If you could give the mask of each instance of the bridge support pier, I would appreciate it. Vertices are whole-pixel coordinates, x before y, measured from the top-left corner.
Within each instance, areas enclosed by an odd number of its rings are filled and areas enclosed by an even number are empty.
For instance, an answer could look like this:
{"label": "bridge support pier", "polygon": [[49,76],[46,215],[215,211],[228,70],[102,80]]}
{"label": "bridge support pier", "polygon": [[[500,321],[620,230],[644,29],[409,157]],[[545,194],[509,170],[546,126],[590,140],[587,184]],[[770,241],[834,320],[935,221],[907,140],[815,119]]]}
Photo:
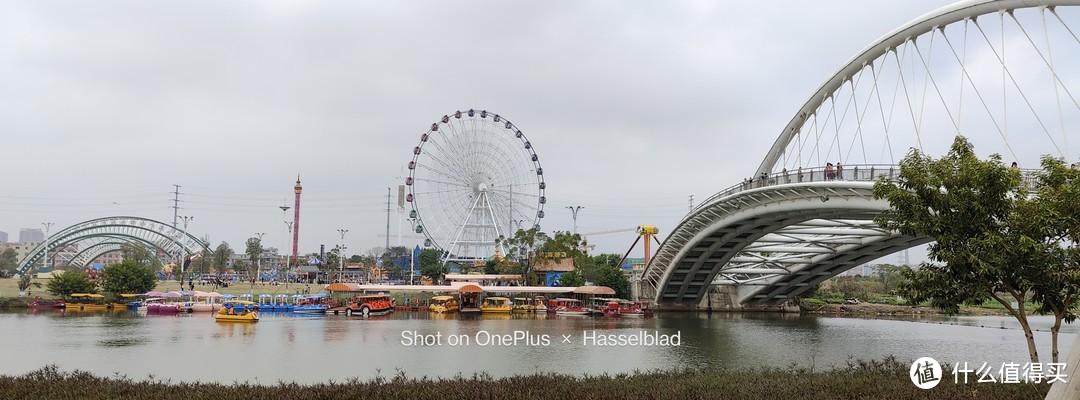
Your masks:
{"label": "bridge support pier", "polygon": [[740,293],[743,287],[731,285],[714,285],[707,291],[705,296],[697,304],[679,303],[660,303],[657,308],[662,311],[714,312],[786,312],[799,313],[799,308],[791,301],[778,305],[744,305],[739,303]]}

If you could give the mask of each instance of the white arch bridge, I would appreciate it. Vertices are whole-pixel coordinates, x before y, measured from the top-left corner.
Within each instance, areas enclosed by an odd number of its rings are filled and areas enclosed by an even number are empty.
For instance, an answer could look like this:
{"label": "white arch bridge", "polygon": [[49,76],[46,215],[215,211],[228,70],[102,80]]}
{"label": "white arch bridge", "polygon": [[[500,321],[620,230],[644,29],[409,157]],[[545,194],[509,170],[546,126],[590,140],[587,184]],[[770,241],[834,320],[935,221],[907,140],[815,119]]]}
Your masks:
{"label": "white arch bridge", "polygon": [[49,266],[82,268],[101,255],[118,250],[122,244],[141,244],[152,250],[153,255],[165,263],[196,254],[209,254],[209,249],[205,243],[185,231],[161,222],[139,217],[118,216],[100,218],[86,221],[67,227],[48,237],[45,241],[34,248],[17,266],[16,273],[21,275],[44,265],[44,261],[47,257]]}
{"label": "white arch bridge", "polygon": [[[642,275],[643,288],[661,307],[734,309],[779,306],[822,281],[858,265],[931,241],[929,237],[910,237],[881,229],[871,220],[889,205],[872,197],[872,182],[897,175],[897,164],[912,148],[937,156],[944,155],[956,134],[967,136],[981,155],[997,154],[1026,168],[1036,168],[1041,156],[1048,155],[1075,162],[1080,150],[1076,134],[1080,126],[1080,49],[1080,0],[967,0],[930,12],[882,36],[841,66],[795,113],[755,171],[746,171],[756,178],[717,193],[688,213],[664,241]],[[825,173],[829,163],[833,174]]]}

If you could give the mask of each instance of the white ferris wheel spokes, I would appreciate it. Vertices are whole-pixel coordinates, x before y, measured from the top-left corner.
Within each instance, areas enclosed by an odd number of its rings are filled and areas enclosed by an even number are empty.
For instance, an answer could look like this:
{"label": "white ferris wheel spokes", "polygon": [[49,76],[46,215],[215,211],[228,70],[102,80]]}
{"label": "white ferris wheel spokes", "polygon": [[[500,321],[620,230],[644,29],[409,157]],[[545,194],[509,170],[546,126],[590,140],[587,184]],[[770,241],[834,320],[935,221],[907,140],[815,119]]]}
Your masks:
{"label": "white ferris wheel spokes", "polygon": [[443,116],[423,133],[408,165],[409,175],[406,181],[408,192],[406,199],[411,205],[410,217],[416,221],[415,231],[426,235],[425,245],[434,246],[442,250],[447,261],[466,262],[488,258],[496,253],[496,239],[500,236],[510,236],[518,229],[537,227],[544,215],[543,206],[546,201],[543,171],[533,146],[517,126],[499,115],[483,110],[470,109]]}

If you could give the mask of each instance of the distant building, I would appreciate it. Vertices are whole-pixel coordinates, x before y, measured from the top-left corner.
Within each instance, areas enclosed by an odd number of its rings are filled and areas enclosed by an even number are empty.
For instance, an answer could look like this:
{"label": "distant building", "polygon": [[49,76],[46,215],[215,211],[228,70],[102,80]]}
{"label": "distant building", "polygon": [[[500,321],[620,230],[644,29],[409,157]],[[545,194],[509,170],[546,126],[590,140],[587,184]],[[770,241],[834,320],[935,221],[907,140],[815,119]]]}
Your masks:
{"label": "distant building", "polygon": [[42,243],[39,241],[37,242],[24,242],[8,243],[5,248],[11,248],[15,250],[16,255],[16,259],[20,262],[36,247]]}
{"label": "distant building", "polygon": [[19,242],[37,242],[39,243],[44,241],[45,237],[44,233],[40,229],[28,228],[21,228],[19,236]]}
{"label": "distant building", "polygon": [[123,261],[122,253],[119,251],[111,251],[100,255],[91,261],[91,264],[97,264],[105,266],[117,263]]}
{"label": "distant building", "polygon": [[[247,266],[249,271],[253,273],[257,271],[257,269],[261,269],[264,275],[269,274],[283,266],[282,262],[286,260],[278,255],[278,249],[274,247],[263,247],[258,263],[251,263],[246,252],[235,252],[230,259],[230,265],[234,265],[238,261]],[[270,276],[264,276],[265,279],[275,279]]]}
{"label": "distant building", "polygon": [[0,243],[6,243],[8,240],[8,235],[6,232],[0,231]]}
{"label": "distant building", "polygon": [[534,267],[534,272],[540,280],[546,286],[556,286],[563,273],[573,271],[574,267],[573,258],[569,257],[554,259],[543,259],[539,264]]}

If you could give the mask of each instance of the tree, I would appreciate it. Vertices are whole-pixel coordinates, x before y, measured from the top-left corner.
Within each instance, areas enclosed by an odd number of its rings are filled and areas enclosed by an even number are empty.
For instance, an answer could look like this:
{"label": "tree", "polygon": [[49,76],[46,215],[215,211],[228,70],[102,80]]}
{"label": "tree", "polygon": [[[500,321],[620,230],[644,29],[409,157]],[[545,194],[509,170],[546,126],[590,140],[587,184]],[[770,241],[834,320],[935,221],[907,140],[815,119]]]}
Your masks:
{"label": "tree", "polygon": [[876,278],[883,286],[884,293],[892,293],[896,290],[897,285],[903,278],[904,271],[910,270],[910,267],[903,265],[899,266],[890,264],[879,264],[874,267],[876,271]]}
{"label": "tree", "polygon": [[340,245],[335,245],[333,249],[326,253],[325,258],[325,266],[324,271],[330,273],[337,273],[342,265],[341,262],[341,256],[342,250]]}
{"label": "tree", "polygon": [[610,253],[605,253],[587,257],[587,262],[574,264],[585,267],[582,271],[586,280],[591,281],[596,281],[598,268],[602,266],[610,266],[617,267],[621,269],[621,265],[618,264],[622,257],[621,255]]}
{"label": "tree", "polygon": [[1066,167],[1062,160],[1044,156],[1035,195],[1018,199],[1017,219],[1026,225],[1021,228],[1038,242],[1035,247],[1042,258],[1032,264],[1033,300],[1037,305],[1036,313],[1054,315],[1054,323],[1051,328],[1052,338],[1052,362],[1059,362],[1058,344],[1061,322],[1072,323],[1077,317],[1075,310],[1080,290],[1080,240],[1080,170],[1074,167]]}
{"label": "tree", "polygon": [[403,271],[402,267],[398,265],[394,261],[388,260],[383,262],[384,275],[387,279],[394,280],[399,280],[403,279]]}
{"label": "tree", "polygon": [[[898,291],[912,302],[929,301],[932,306],[951,313],[957,312],[961,304],[978,305],[990,299],[999,303],[1020,323],[1026,338],[1031,362],[1038,363],[1039,359],[1028,317],[1029,312],[1053,312],[1065,321],[1075,317],[1071,310],[1075,306],[1080,273],[1074,258],[1069,262],[1068,254],[1075,250],[1074,240],[1068,245],[1063,239],[1076,238],[1076,172],[1064,171],[1063,163],[1044,160],[1044,171],[1036,183],[1038,190],[1030,193],[1019,169],[1005,167],[998,154],[985,161],[978,159],[971,144],[959,135],[946,156],[936,160],[913,149],[900,163],[900,176],[894,181],[878,181],[874,187],[875,198],[889,200],[891,207],[874,220],[883,227],[910,236],[930,236],[936,241],[929,246],[930,263],[925,263],[917,270],[903,273],[907,281],[898,284]],[[1039,306],[1030,311],[1025,303],[1029,298]],[[1055,363],[1058,355],[1055,329],[1053,351]],[[1071,211],[1070,217],[1061,214]]]}
{"label": "tree", "polygon": [[256,267],[260,266],[260,260],[263,250],[260,238],[256,237],[251,237],[245,242],[246,247],[245,252],[251,265]]}
{"label": "tree", "polygon": [[383,254],[387,252],[386,248],[380,246],[376,246],[369,249],[366,255],[373,260],[376,259],[381,258]]}
{"label": "tree", "polygon": [[159,269],[161,266],[161,262],[152,250],[142,243],[127,242],[129,243],[121,243],[119,247],[120,248],[121,258],[124,260],[131,260],[137,264],[155,269]]}
{"label": "tree", "polygon": [[[190,269],[184,272],[194,275],[199,274],[210,272],[213,267],[213,263],[214,261],[212,257],[204,256],[199,257],[194,257],[190,265]],[[181,271],[177,270],[174,272],[178,273]]]}
{"label": "tree", "polygon": [[607,263],[596,265],[594,283],[599,286],[606,286],[616,291],[615,297],[626,299],[630,297],[630,289],[629,280],[619,267]]}
{"label": "tree", "polygon": [[249,267],[251,266],[243,260],[237,259],[232,261],[231,268],[234,272],[239,273],[245,273],[250,272]]}
{"label": "tree", "polygon": [[0,275],[4,276],[4,277],[12,275],[18,263],[17,257],[14,249],[9,248],[0,252]]}
{"label": "tree", "polygon": [[32,276],[28,273],[20,276],[18,284],[18,288],[20,292],[25,291],[32,286],[40,288],[42,285],[38,282],[32,282]]}
{"label": "tree", "polygon": [[222,242],[214,251],[212,256],[213,258],[213,267],[217,269],[217,271],[224,271],[229,265],[229,261],[234,253],[226,242]]}
{"label": "tree", "polygon": [[148,267],[139,264],[131,260],[124,260],[120,262],[108,265],[104,268],[100,282],[101,287],[104,292],[111,293],[117,295],[125,293],[144,293],[154,289],[157,283],[157,278],[155,272]]}
{"label": "tree", "polygon": [[62,274],[51,279],[46,285],[46,289],[55,296],[67,299],[73,293],[96,293],[96,284],[90,280],[85,272],[78,270],[67,270]]}
{"label": "tree", "polygon": [[429,278],[434,282],[439,282],[445,274],[449,272],[449,270],[445,264],[441,262],[441,253],[439,250],[426,248],[421,250],[419,258],[420,267],[419,268],[421,275]]}
{"label": "tree", "polygon": [[496,245],[501,246],[506,249],[507,255],[507,259],[512,263],[519,263],[524,271],[526,284],[531,285],[535,283],[535,277],[533,271],[536,264],[540,261],[538,255],[538,250],[550,238],[544,233],[539,231],[535,228],[531,228],[527,230],[520,229],[509,238],[501,236],[496,239]]}
{"label": "tree", "polygon": [[585,286],[585,280],[583,276],[576,269],[561,274],[559,277],[558,285],[564,287],[570,287]]}

